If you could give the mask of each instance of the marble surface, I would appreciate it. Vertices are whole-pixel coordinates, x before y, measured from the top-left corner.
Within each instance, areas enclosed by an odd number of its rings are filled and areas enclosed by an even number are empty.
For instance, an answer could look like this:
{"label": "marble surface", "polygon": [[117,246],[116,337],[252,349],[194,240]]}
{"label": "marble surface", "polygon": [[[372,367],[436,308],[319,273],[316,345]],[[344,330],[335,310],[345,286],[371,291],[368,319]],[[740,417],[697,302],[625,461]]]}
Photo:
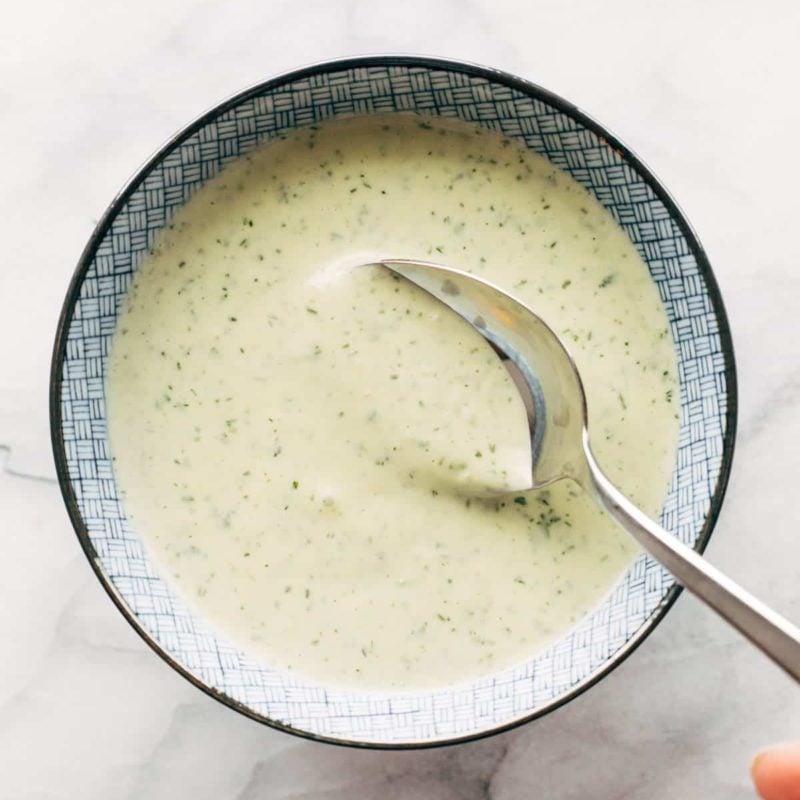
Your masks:
{"label": "marble surface", "polygon": [[77,545],[54,481],[47,420],[47,373],[56,319],[75,262],[96,218],[133,169],[172,132],[218,99],[277,72],[324,57],[394,51],[439,54],[503,67],[561,93],[617,131],[665,181],[697,227],[721,283],[734,333],[740,375],[740,435],[728,500],[707,554],[795,621],[800,620],[800,507],[794,504],[800,459],[800,283],[796,188],[800,183],[796,146],[800,107],[794,100],[799,67],[800,6],[791,0],[673,0],[669,2],[548,0],[542,3],[505,0],[236,0],[105,0],[30,0],[5,9],[0,60],[3,264],[0,279],[0,800],[139,798],[326,798],[404,798],[708,799],[753,797],[746,770],[753,751],[774,740],[800,736],[800,692],[785,676],[687,595],[633,657],[589,693],[541,721],[479,743],[423,752],[363,752],[306,742],[266,729],[213,702],[171,671],[141,642],[106,598]]}

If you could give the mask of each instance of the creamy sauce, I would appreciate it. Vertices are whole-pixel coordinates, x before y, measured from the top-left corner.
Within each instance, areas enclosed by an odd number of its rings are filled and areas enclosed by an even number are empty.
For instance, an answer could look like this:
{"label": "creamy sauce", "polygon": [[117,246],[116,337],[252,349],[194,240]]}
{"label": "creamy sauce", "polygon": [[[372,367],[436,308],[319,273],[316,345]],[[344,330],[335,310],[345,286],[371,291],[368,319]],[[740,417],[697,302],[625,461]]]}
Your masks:
{"label": "creamy sauce", "polygon": [[353,265],[383,256],[430,258],[489,278],[533,307],[570,345],[586,385],[594,449],[609,476],[651,515],[659,513],[676,453],[678,392],[673,344],[657,291],[633,246],[603,207],[567,175],[516,143],[467,124],[397,114],[332,122],[272,142],[231,164],[180,209],[136,274],[113,341],[108,378],[109,436],[128,515],[154,558],[188,602],[229,638],[270,665],[337,686],[413,690],[470,680],[524,660],[561,636],[604,598],[636,553],[630,539],[569,481],[498,504],[466,498],[470,486],[515,486],[525,478],[529,453],[523,404],[504,368],[477,332],[424,293],[378,268],[353,269]]}

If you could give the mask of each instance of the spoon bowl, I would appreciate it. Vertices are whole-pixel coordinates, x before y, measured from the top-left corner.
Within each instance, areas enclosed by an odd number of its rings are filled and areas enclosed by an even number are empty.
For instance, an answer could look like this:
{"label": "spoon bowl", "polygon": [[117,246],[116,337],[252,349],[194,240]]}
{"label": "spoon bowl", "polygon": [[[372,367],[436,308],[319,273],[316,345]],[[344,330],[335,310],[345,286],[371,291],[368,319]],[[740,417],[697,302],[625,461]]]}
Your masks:
{"label": "spoon bowl", "polygon": [[580,375],[569,351],[554,331],[526,305],[490,283],[464,272],[433,263],[406,259],[388,259],[379,263],[427,292],[463,318],[516,367],[532,399],[533,413],[528,415],[532,457],[530,485],[519,489],[536,489],[561,479],[573,479],[599,502],[615,520],[672,573],[681,584],[741,632],[793,678],[800,683],[800,629],[758,600],[643,513],[605,476],[590,447],[586,398]]}
{"label": "spoon bowl", "polygon": [[479,332],[503,359],[511,362],[525,385],[516,387],[527,394],[531,411],[528,415],[532,460],[529,485],[517,487],[522,490],[540,488],[568,476],[584,483],[582,434],[588,423],[584,388],[575,363],[564,343],[545,322],[524,305],[490,283],[463,272],[432,263],[402,259],[382,261],[384,266],[420,287],[453,310]]}

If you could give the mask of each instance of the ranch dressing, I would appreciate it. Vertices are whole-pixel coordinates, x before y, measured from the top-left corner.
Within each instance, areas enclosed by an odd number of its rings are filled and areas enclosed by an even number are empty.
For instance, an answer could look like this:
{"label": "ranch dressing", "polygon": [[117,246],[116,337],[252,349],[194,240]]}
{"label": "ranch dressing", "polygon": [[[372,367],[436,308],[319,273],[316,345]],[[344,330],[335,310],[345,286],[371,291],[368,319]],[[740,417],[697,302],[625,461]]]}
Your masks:
{"label": "ranch dressing", "polygon": [[502,503],[469,499],[469,487],[523,486],[530,454],[523,403],[501,363],[476,331],[426,294],[382,269],[353,267],[384,256],[432,259],[488,278],[534,308],[568,343],[585,382],[594,450],[609,477],[651,516],[661,509],[676,451],[678,395],[673,344],[655,286],[632,244],[603,207],[571,178],[516,142],[459,122],[392,114],[337,121],[298,130],[238,159],[205,185],[175,215],[136,274],[118,322],[109,359],[107,391],[109,434],[116,474],[128,515],[157,565],[192,606],[228,638],[269,665],[332,685],[368,689],[420,689],[470,680],[525,660],[564,634],[605,597],[637,552],[629,537],[571,482],[563,481],[544,490],[514,494]]}

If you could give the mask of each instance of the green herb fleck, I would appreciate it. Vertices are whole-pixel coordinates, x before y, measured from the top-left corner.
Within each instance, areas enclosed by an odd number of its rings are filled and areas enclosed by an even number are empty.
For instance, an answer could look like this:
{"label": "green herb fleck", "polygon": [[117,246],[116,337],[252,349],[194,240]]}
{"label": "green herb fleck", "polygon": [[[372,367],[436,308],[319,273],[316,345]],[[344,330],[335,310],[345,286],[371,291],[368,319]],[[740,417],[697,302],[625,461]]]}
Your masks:
{"label": "green herb fleck", "polygon": [[607,274],[598,285],[599,288],[605,288],[611,284],[614,280],[615,275],[611,274]]}

